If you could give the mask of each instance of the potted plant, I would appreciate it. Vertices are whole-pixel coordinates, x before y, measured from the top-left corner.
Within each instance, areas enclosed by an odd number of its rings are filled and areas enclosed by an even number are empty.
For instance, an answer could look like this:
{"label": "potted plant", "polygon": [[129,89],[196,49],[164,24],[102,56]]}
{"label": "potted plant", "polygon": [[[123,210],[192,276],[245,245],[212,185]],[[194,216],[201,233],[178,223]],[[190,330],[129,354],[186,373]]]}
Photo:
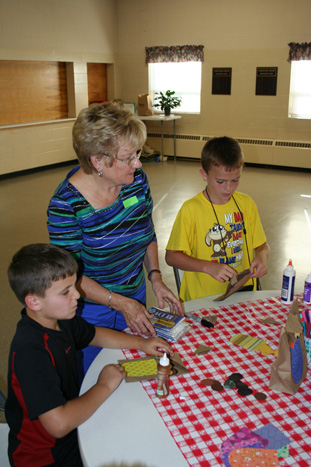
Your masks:
{"label": "potted plant", "polygon": [[153,105],[155,106],[153,107],[160,107],[162,111],[164,111],[165,115],[168,116],[170,115],[172,109],[176,107],[180,107],[182,99],[179,97],[175,96],[175,91],[173,91],[167,90],[165,93],[161,92],[156,92],[155,95],[156,93],[155,101],[159,101]]}

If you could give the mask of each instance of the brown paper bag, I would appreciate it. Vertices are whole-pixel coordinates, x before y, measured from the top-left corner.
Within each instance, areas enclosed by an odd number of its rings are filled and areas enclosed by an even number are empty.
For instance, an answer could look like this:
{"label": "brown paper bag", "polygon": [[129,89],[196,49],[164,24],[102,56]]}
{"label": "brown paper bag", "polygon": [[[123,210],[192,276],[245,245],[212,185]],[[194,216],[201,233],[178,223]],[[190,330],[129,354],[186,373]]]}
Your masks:
{"label": "brown paper bag", "polygon": [[150,95],[148,94],[139,94],[138,96],[138,100],[137,111],[139,116],[151,116],[154,114],[153,107]]}
{"label": "brown paper bag", "polygon": [[278,355],[277,359],[271,366],[271,370],[269,388],[276,391],[280,391],[289,394],[295,394],[298,390],[306,375],[307,371],[307,359],[302,326],[300,321],[298,303],[297,298],[291,306],[285,327],[281,329],[280,333]]}
{"label": "brown paper bag", "polygon": [[244,285],[250,278],[251,273],[249,269],[246,269],[230,280],[226,290],[225,294],[222,295],[213,300],[216,301],[221,301],[225,299],[234,293],[240,290]]}

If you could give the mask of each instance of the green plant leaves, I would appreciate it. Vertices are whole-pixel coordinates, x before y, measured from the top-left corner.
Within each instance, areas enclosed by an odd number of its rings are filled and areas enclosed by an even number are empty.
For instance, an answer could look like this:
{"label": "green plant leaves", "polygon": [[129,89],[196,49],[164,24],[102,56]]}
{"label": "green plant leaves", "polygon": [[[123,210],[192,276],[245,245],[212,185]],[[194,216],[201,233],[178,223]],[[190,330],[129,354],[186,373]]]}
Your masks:
{"label": "green plant leaves", "polygon": [[162,111],[166,108],[168,108],[172,109],[176,107],[180,107],[182,101],[181,97],[175,96],[175,91],[167,90],[165,93],[161,92],[155,92],[156,96],[154,100],[159,102],[154,103],[154,107],[160,107]]}

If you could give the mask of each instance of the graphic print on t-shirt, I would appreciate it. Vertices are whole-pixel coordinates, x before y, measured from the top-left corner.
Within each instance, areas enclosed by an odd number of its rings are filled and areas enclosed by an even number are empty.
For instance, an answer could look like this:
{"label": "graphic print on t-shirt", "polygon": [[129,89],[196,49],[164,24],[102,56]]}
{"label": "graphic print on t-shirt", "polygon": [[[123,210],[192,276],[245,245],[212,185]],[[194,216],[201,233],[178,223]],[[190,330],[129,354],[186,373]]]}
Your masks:
{"label": "graphic print on t-shirt", "polygon": [[242,246],[244,242],[242,234],[244,227],[243,215],[239,212],[224,214],[224,225],[220,223],[215,223],[207,233],[205,237],[205,244],[213,249],[213,253],[211,254],[211,258],[215,258],[213,261],[221,263],[227,263],[235,267],[242,262],[243,253]]}

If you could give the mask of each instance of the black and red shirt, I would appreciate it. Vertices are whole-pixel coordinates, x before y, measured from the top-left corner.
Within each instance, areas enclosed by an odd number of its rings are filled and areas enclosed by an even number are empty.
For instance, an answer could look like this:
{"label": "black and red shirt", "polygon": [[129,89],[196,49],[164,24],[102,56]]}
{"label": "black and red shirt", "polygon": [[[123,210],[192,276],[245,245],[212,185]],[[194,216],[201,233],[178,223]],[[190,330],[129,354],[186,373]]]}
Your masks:
{"label": "black and red shirt", "polygon": [[22,317],[17,326],[16,333],[12,341],[9,358],[8,383],[8,395],[6,405],[6,418],[10,428],[8,453],[11,465],[17,467],[33,467],[54,466],[75,467],[82,466],[79,450],[76,429],[71,432],[63,438],[55,438],[46,431],[39,420],[40,415],[62,405],[79,396],[79,386],[78,367],[76,351],[86,347],[92,340],[95,334],[95,327],[77,316],[70,320],[58,320],[60,331],[45,328],[27,316],[23,309]]}

